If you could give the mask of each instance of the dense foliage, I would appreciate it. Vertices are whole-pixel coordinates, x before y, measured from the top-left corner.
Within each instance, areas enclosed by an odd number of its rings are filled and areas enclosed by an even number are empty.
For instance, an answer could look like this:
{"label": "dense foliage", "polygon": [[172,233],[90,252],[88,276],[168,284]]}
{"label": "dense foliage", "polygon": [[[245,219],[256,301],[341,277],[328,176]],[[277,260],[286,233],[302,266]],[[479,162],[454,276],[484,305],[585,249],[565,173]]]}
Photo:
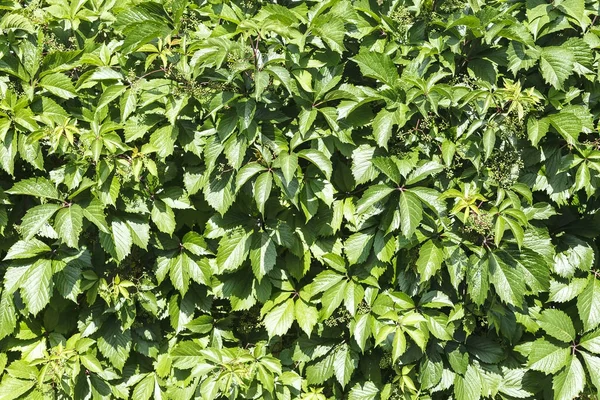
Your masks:
{"label": "dense foliage", "polygon": [[278,1],[0,0],[0,394],[0,398],[150,399],[438,399],[593,398],[600,387],[600,285],[598,264],[600,161],[600,53],[599,2],[579,0],[378,0]]}

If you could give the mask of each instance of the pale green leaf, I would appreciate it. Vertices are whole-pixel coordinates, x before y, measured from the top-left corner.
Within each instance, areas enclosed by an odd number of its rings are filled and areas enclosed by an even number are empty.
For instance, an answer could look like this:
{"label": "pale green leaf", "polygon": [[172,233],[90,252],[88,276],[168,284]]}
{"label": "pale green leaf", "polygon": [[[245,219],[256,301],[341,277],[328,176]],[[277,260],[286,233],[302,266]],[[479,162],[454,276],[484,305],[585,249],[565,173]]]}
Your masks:
{"label": "pale green leaf", "polygon": [[263,215],[266,202],[269,198],[271,191],[273,178],[271,172],[266,172],[259,175],[255,182],[254,187],[254,198],[258,209]]}
{"label": "pale green leaf", "polygon": [[564,342],[569,343],[575,340],[576,332],[570,317],[563,311],[555,309],[547,309],[542,312],[539,318],[539,325],[545,330],[548,335]]}
{"label": "pale green leaf", "polygon": [[438,241],[435,241],[430,239],[422,245],[419,251],[419,257],[416,263],[417,269],[420,275],[420,282],[425,282],[430,279],[440,270],[444,256],[443,248]]}
{"label": "pale green leaf", "polygon": [[297,299],[295,303],[295,318],[297,322],[300,327],[308,337],[310,337],[314,328],[318,321],[319,314],[317,308],[313,306],[301,299]]}
{"label": "pale green leaf", "polygon": [[151,213],[152,220],[160,231],[166,233],[170,235],[175,231],[176,225],[175,215],[172,209],[161,200],[155,200]]}
{"label": "pale green leaf", "polygon": [[376,79],[391,86],[395,86],[398,82],[400,78],[396,67],[390,57],[386,54],[377,53],[375,52],[364,51],[350,59],[359,65],[361,73],[365,76]]}
{"label": "pale green leaf", "polygon": [[481,381],[478,374],[473,365],[469,365],[466,372],[464,377],[458,375],[455,382],[454,393],[457,400],[480,400],[482,392]]}
{"label": "pale green leaf", "polygon": [[543,372],[547,374],[554,374],[566,365],[571,354],[569,347],[559,347],[543,339],[538,339],[531,345],[531,349],[528,360],[528,367],[534,370]]}
{"label": "pale green leaf", "polygon": [[64,74],[60,73],[56,73],[44,76],[40,81],[39,85],[53,94],[64,99],[71,99],[77,97],[77,92],[70,78]]}
{"label": "pale green leaf", "polygon": [[253,271],[255,276],[258,280],[260,282],[264,276],[268,274],[276,264],[277,250],[275,243],[269,233],[264,231],[253,234],[252,246],[250,252],[250,258]]}
{"label": "pale green leaf", "polygon": [[358,365],[358,356],[353,352],[351,350],[347,343],[344,343],[336,349],[334,357],[334,375],[342,387],[345,387],[349,382],[354,371]]}
{"label": "pale green leaf", "polygon": [[379,389],[375,383],[368,381],[362,387],[358,382],[353,386],[350,392],[348,399],[351,400],[374,400],[378,399]]}
{"label": "pale green leaf", "polygon": [[550,46],[541,49],[540,58],[540,69],[546,82],[550,84],[557,89],[562,89],[564,82],[572,73],[575,60],[574,54],[569,50],[565,48],[557,46]]}
{"label": "pale green leaf", "polygon": [[272,309],[265,315],[264,320],[265,327],[268,333],[269,337],[284,335],[291,327],[293,323],[295,315],[294,300],[290,298]]}
{"label": "pale green leaf", "polygon": [[585,371],[581,363],[577,357],[571,356],[565,370],[554,376],[553,381],[554,399],[559,400],[571,400],[577,397],[583,390],[585,386]]}
{"label": "pale green leaf", "polygon": [[585,288],[578,297],[577,302],[577,307],[579,312],[579,316],[583,323],[585,332],[597,327],[600,323],[600,283],[593,274],[589,279],[589,282]]}
{"label": "pale green leaf", "polygon": [[13,297],[8,290],[3,290],[0,299],[0,339],[2,339],[9,335],[13,333],[17,326],[17,314],[13,302]]}
{"label": "pale green leaf", "polygon": [[53,283],[52,278],[53,274],[51,261],[49,260],[42,259],[35,262],[29,269],[23,279],[22,290],[22,294],[28,309],[33,315],[37,315],[40,311],[44,309],[49,302],[53,289]]}
{"label": "pale green leaf", "polygon": [[247,257],[250,249],[252,233],[241,229],[236,229],[222,238],[219,243],[219,247],[217,253],[217,264],[221,272],[228,271],[233,271],[240,267]]}
{"label": "pale green leaf", "polygon": [[294,153],[287,153],[287,151],[282,151],[279,155],[278,159],[280,163],[280,167],[282,171],[284,177],[287,182],[290,182],[294,177],[296,173],[298,165],[298,156]]}
{"label": "pale green leaf", "polygon": [[368,188],[364,193],[361,199],[357,202],[356,209],[357,214],[363,214],[371,209],[375,205],[381,202],[395,190],[386,185],[373,185]]}
{"label": "pale green leaf", "polygon": [[401,192],[399,200],[399,207],[401,223],[401,232],[406,238],[410,238],[416,230],[422,219],[422,207],[420,199],[416,195],[409,191],[406,190]]}
{"label": "pale green leaf", "polygon": [[29,240],[25,240],[19,241],[13,244],[9,249],[4,259],[4,260],[25,259],[35,257],[41,254],[50,252],[51,248],[43,242],[34,238]]}
{"label": "pale green leaf", "polygon": [[11,189],[7,190],[6,193],[13,194],[26,195],[36,197],[46,198],[60,200],[60,196],[54,184],[45,178],[32,178],[28,179],[22,180],[13,185]]}
{"label": "pale green leaf", "polygon": [[112,237],[116,254],[117,260],[122,261],[130,253],[133,242],[132,240],[131,233],[125,222],[115,217],[111,224],[112,232]]}
{"label": "pale green leaf", "polygon": [[148,373],[136,386],[131,397],[135,399],[146,400],[151,398],[154,392],[155,384],[155,377],[154,373]]}
{"label": "pale green leaf", "polygon": [[298,152],[298,156],[305,159],[309,161],[313,164],[320,170],[321,170],[327,179],[331,179],[332,169],[332,164],[330,160],[320,151],[315,149],[306,149]]}
{"label": "pale green leaf", "polygon": [[35,380],[27,380],[15,378],[8,374],[4,374],[2,381],[0,383],[0,400],[14,400],[19,398],[26,393],[37,384]]}
{"label": "pale green leaf", "polygon": [[583,336],[579,342],[581,346],[593,353],[600,354],[600,330],[596,330],[588,333]]}
{"label": "pale green leaf", "polygon": [[76,248],[78,247],[79,237],[81,233],[83,224],[83,209],[77,204],[71,204],[71,205],[64,207],[58,211],[55,217],[55,229],[64,243],[71,247]]}
{"label": "pale green leaf", "polygon": [[521,306],[525,292],[525,282],[517,267],[516,266],[507,264],[501,257],[493,253],[489,253],[489,261],[490,283],[492,283],[499,297],[505,302],[512,305]]}
{"label": "pale green leaf", "polygon": [[585,352],[580,352],[581,356],[582,356],[587,367],[587,370],[590,376],[592,384],[596,387],[596,390],[600,390],[600,357],[593,356]]}
{"label": "pale green leaf", "polygon": [[109,232],[109,228],[105,218],[104,209],[104,205],[99,201],[93,198],[83,209],[83,214],[86,219],[96,225],[100,231],[107,233]]}

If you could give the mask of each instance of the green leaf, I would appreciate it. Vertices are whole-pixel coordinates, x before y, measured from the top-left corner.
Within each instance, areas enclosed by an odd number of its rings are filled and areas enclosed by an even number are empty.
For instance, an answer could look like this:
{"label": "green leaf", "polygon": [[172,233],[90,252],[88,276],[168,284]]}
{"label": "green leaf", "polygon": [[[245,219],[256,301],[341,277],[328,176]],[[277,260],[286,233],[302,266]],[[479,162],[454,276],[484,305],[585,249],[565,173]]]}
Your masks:
{"label": "green leaf", "polygon": [[377,115],[374,119],[372,125],[373,129],[373,133],[377,142],[379,146],[387,149],[389,140],[391,136],[392,132],[393,125],[395,124],[395,113],[387,111],[386,109],[382,109]]}
{"label": "green leaf", "polygon": [[106,106],[123,94],[127,88],[125,85],[114,85],[106,88],[106,89],[101,95],[95,110],[100,110],[101,108]]}
{"label": "green leaf", "polygon": [[172,283],[175,288],[180,292],[182,296],[188,291],[190,280],[190,263],[194,262],[190,259],[185,251],[183,251],[169,261],[169,276]]}
{"label": "green leaf", "polygon": [[553,382],[554,398],[557,400],[571,400],[577,397],[583,390],[585,386],[585,371],[581,363],[578,358],[574,356],[570,356],[570,359],[567,363],[565,370],[553,377]]}
{"label": "green leaf", "polygon": [[294,90],[294,86],[292,82],[291,76],[288,70],[281,66],[274,65],[270,65],[264,69],[282,83],[287,90],[289,94],[295,94],[296,90]]}
{"label": "green leaf", "polygon": [[6,172],[12,176],[14,176],[14,167],[16,155],[17,155],[18,137],[17,133],[13,131],[10,131],[5,134],[4,140],[1,141],[0,146],[0,165]]}
{"label": "green leaf", "polygon": [[6,191],[5,193],[31,196],[51,199],[60,200],[60,196],[54,184],[46,178],[31,178],[22,180],[14,184],[12,188]]}
{"label": "green leaf", "polygon": [[581,120],[575,114],[567,112],[563,112],[546,117],[550,123],[551,126],[564,137],[567,142],[571,144],[574,144],[578,142],[578,138],[583,129],[583,126]]}
{"label": "green leaf", "polygon": [[250,258],[253,271],[255,276],[258,280],[260,282],[264,276],[268,274],[276,264],[277,251],[275,243],[269,233],[263,231],[263,232],[253,234],[252,246],[250,252]]}
{"label": "green leaf", "polygon": [[229,172],[227,173],[223,173],[215,177],[211,177],[207,185],[204,186],[203,190],[207,203],[213,208],[218,211],[221,215],[225,214],[235,199],[235,188],[233,176],[234,176],[233,172]]}
{"label": "green leaf", "polygon": [[356,315],[355,319],[350,326],[351,327],[350,331],[352,332],[354,338],[362,351],[364,352],[366,344],[367,339],[371,336],[371,331],[370,316],[367,314],[360,314]]}
{"label": "green leaf", "polygon": [[523,69],[527,70],[533,67],[539,58],[539,53],[532,51],[527,49],[526,45],[511,40],[507,50],[508,67],[515,76],[519,70]]}
{"label": "green leaf", "polygon": [[569,343],[575,340],[576,331],[570,318],[564,311],[553,309],[547,309],[540,314],[539,321],[541,328],[545,330],[548,335],[564,342]]}
{"label": "green leaf", "polygon": [[203,361],[202,351],[203,347],[198,343],[186,340],[180,340],[174,347],[169,354],[173,358],[175,367],[181,369],[191,369]]}
{"label": "green leaf", "polygon": [[298,166],[298,156],[294,153],[287,153],[286,151],[282,151],[279,155],[278,159],[280,163],[280,167],[282,171],[284,177],[287,182],[289,182],[295,177]]}
{"label": "green leaf", "polygon": [[19,241],[12,245],[9,249],[4,259],[5,260],[25,259],[35,257],[41,254],[50,252],[51,248],[43,242],[34,238],[29,240],[25,240]]}
{"label": "green leaf", "polygon": [[247,258],[250,249],[252,233],[241,229],[236,229],[222,238],[219,243],[219,247],[217,253],[217,264],[220,272],[229,271],[233,271],[239,268]]}
{"label": "green leaf", "polygon": [[136,399],[147,400],[151,398],[154,392],[155,386],[156,381],[154,373],[148,373],[136,386],[133,392],[132,397]]}
{"label": "green leaf", "polygon": [[467,268],[467,292],[475,303],[475,304],[482,305],[488,297],[489,289],[489,276],[488,272],[489,264],[489,258],[487,257],[474,259],[472,257]]}
{"label": "green leaf", "polygon": [[322,272],[317,275],[313,280],[311,284],[312,292],[314,294],[322,293],[342,280],[345,276],[329,269]]}
{"label": "green leaf", "polygon": [[284,302],[276,306],[265,315],[264,320],[265,327],[268,333],[269,337],[278,336],[282,336],[288,332],[292,325],[294,320],[295,312],[294,301],[290,298]]}
{"label": "green leaf", "polygon": [[550,301],[563,303],[571,300],[578,296],[587,286],[589,281],[585,278],[573,278],[568,284],[564,284],[553,280],[550,283]]}
{"label": "green leaf", "polygon": [[422,207],[421,202],[417,196],[409,191],[405,190],[401,192],[399,199],[399,206],[401,225],[401,232],[406,238],[410,238],[416,230],[422,219]]}
{"label": "green leaf", "polygon": [[431,176],[436,174],[444,169],[443,165],[436,161],[428,161],[421,165],[411,172],[406,181],[406,185],[412,185],[421,181],[427,177]]}
{"label": "green leaf", "polygon": [[509,396],[513,398],[527,398],[533,395],[529,390],[524,383],[524,378],[529,370],[523,369],[511,369],[503,368],[504,376],[504,380],[499,388],[499,392],[505,395]]}
{"label": "green leaf", "polygon": [[69,247],[78,248],[79,237],[81,233],[83,224],[83,209],[77,204],[71,204],[71,205],[64,207],[57,212],[55,219],[55,229],[65,244],[67,244]]}
{"label": "green leaf", "polygon": [[351,59],[353,61],[359,65],[361,73],[365,76],[376,79],[393,87],[397,84],[400,79],[396,67],[390,57],[386,54],[377,53],[375,52],[363,51]]}
{"label": "green leaf", "polygon": [[202,235],[196,232],[190,231],[183,236],[182,242],[185,249],[189,251],[196,256],[211,255],[213,254],[209,249],[207,244],[204,239]]}
{"label": "green leaf", "polygon": [[28,309],[31,314],[36,315],[48,305],[53,289],[53,283],[52,278],[53,274],[51,261],[49,260],[42,259],[35,262],[28,270],[23,279],[22,294]]}
{"label": "green leaf", "polygon": [[318,113],[317,109],[313,107],[308,110],[306,109],[302,109],[299,114],[298,121],[298,127],[300,134],[305,135],[309,131],[313,124],[316,118]]}
{"label": "green leaf", "polygon": [[396,328],[393,336],[392,343],[392,360],[394,363],[406,352],[407,346],[406,337],[404,332],[401,328]]}
{"label": "green leaf", "polygon": [[347,287],[351,284],[345,280],[342,280],[329,288],[324,292],[321,298],[321,302],[322,306],[321,311],[321,319],[325,319],[329,318],[342,303],[346,299],[346,295]]}
{"label": "green leaf", "polygon": [[240,190],[245,183],[251,178],[258,173],[267,170],[265,167],[255,162],[250,162],[242,167],[238,172],[236,176],[236,190]]}
{"label": "green leaf", "polygon": [[56,73],[44,76],[40,81],[39,85],[53,94],[64,99],[71,99],[77,97],[77,92],[70,78],[65,75],[61,73]]}
{"label": "green leaf", "polygon": [[580,345],[591,352],[596,354],[600,354],[600,330],[596,330],[588,333],[583,336],[580,341]]}
{"label": "green leaf", "polygon": [[499,297],[505,302],[512,305],[521,306],[525,292],[525,283],[518,269],[516,266],[507,264],[502,258],[493,253],[489,253],[489,263],[490,281],[493,285]]}
{"label": "green leaf", "polygon": [[132,245],[133,244],[131,234],[125,222],[115,217],[111,224],[113,244],[116,252],[117,261],[122,261],[130,253]]}
{"label": "green leaf", "polygon": [[587,370],[590,376],[592,383],[596,388],[596,390],[600,390],[600,357],[593,356],[585,352],[580,352],[581,356],[582,356],[587,367]]}
{"label": "green leaf", "polygon": [[170,28],[165,22],[151,21],[143,21],[145,22],[128,25],[126,29],[123,31],[125,39],[122,46],[122,52],[127,53],[134,51],[143,45],[157,38],[164,38],[172,32]]}
{"label": "green leaf", "polygon": [[103,356],[107,358],[116,369],[121,370],[129,357],[132,341],[131,332],[128,330],[123,331],[119,323],[114,319],[110,319],[103,323],[102,327],[98,332],[98,338],[97,340],[98,348]]}
{"label": "green leaf", "polygon": [[565,48],[557,46],[550,46],[541,49],[540,58],[540,68],[542,75],[546,82],[550,84],[557,89],[562,89],[563,85],[566,80],[572,73],[575,60],[574,54],[569,50]]}
{"label": "green leaf", "polygon": [[469,365],[466,372],[464,377],[458,375],[455,382],[454,389],[454,393],[457,400],[480,400],[482,392],[481,381],[478,374],[473,365]]}
{"label": "green leaf", "polygon": [[254,185],[254,196],[258,209],[261,214],[264,214],[264,208],[267,201],[271,193],[272,182],[273,180],[271,172],[266,172],[259,175]]}
{"label": "green leaf", "polygon": [[83,214],[86,219],[91,222],[95,225],[103,232],[108,233],[109,229],[105,216],[104,211],[104,205],[99,201],[93,198],[83,209]]}
{"label": "green leaf", "polygon": [[152,221],[154,222],[159,230],[170,235],[175,231],[176,225],[175,215],[172,209],[161,200],[156,200],[154,203],[151,214]]}
{"label": "green leaf", "polygon": [[[0,27],[4,30],[23,30],[29,33],[35,33],[35,29],[33,25],[29,19],[23,15],[10,13],[7,12],[0,21]],[[10,7],[7,8],[10,9]]]}
{"label": "green leaf", "polygon": [[395,190],[386,185],[373,185],[366,190],[361,199],[357,202],[356,209],[357,214],[363,214],[369,210],[375,205],[381,202]]}
{"label": "green leaf", "polygon": [[345,387],[350,381],[352,375],[358,364],[358,356],[353,352],[351,350],[347,343],[344,343],[335,350],[333,365],[334,367],[334,375],[342,387]]}
{"label": "green leaf", "polygon": [[36,380],[26,380],[20,379],[13,377],[8,374],[4,374],[2,381],[0,383],[0,400],[12,400],[17,399],[27,392],[36,385]]}
{"label": "green leaf", "polygon": [[350,392],[348,399],[351,400],[373,400],[378,399],[379,389],[375,383],[368,381],[362,387],[358,382],[353,386]]}
{"label": "green leaf", "polygon": [[306,371],[306,379],[308,384],[313,385],[317,385],[321,384],[326,381],[334,375],[334,356],[332,352],[329,355],[318,361],[307,366]]}
{"label": "green leaf", "polygon": [[130,230],[131,235],[133,244],[138,246],[146,250],[150,239],[150,226],[149,222],[143,219],[134,217],[130,217],[125,220],[125,222],[128,226]]}
{"label": "green leaf", "polygon": [[151,134],[150,139],[150,143],[156,151],[157,155],[162,158],[165,158],[173,154],[175,142],[178,135],[178,130],[176,126],[166,125],[156,130]]}
{"label": "green leaf", "polygon": [[362,184],[374,179],[380,174],[373,165],[373,159],[376,152],[376,148],[365,145],[361,145],[355,149],[352,154],[352,174],[357,184]]}
{"label": "green leaf", "polygon": [[371,252],[375,235],[371,229],[367,231],[354,233],[347,239],[344,245],[344,251],[350,265],[358,264],[364,262],[368,257]]}
{"label": "green leaf", "polygon": [[600,283],[593,275],[589,277],[589,282],[585,288],[578,297],[577,302],[577,307],[579,312],[579,316],[583,323],[584,329],[586,332],[595,328],[600,324]]}
{"label": "green leaf", "polygon": [[[13,303],[12,296],[7,290],[3,290],[0,299],[0,339],[2,339],[13,333],[17,326],[17,314]],[[0,390],[0,394],[2,393]]]}
{"label": "green leaf", "polygon": [[[578,22],[582,30],[585,30],[587,24],[585,14],[585,0],[566,0],[561,2],[558,8],[571,18]],[[589,19],[587,22],[589,23]]]}
{"label": "green leaf", "polygon": [[559,347],[543,339],[539,339],[532,343],[528,361],[528,367],[534,370],[546,373],[547,374],[554,374],[565,366],[571,356],[570,349],[569,347]]}
{"label": "green leaf", "polygon": [[554,256],[554,272],[563,277],[571,277],[575,272],[578,269],[585,271],[589,270],[593,265],[595,256],[592,248],[585,242],[577,238],[570,237],[565,241],[570,245],[566,251],[559,253]]}
{"label": "green leaf", "polygon": [[347,31],[343,20],[339,18],[331,18],[327,16],[321,16],[315,19],[315,23],[313,26],[313,31],[318,34],[329,47],[341,55],[346,50],[344,46],[344,38]]}
{"label": "green leaf", "polygon": [[483,362],[489,364],[497,364],[506,358],[505,351],[500,347],[498,343],[486,337],[470,336],[467,341],[466,346],[468,352]]}
{"label": "green leaf", "polygon": [[422,245],[419,251],[419,257],[416,263],[417,269],[420,275],[420,282],[425,282],[429,280],[440,270],[444,256],[443,248],[439,242],[430,239]]}
{"label": "green leaf", "polygon": [[332,169],[332,164],[330,160],[320,151],[315,149],[306,149],[298,152],[298,156],[305,159],[309,161],[313,164],[320,170],[321,170],[327,179],[331,179]]}

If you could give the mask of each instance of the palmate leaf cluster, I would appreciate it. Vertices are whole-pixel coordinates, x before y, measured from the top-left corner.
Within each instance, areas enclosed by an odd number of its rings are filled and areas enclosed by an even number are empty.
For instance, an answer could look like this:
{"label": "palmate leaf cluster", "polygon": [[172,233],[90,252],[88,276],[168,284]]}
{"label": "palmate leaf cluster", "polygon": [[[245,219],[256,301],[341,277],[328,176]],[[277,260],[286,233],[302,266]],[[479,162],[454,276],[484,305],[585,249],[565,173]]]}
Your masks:
{"label": "palmate leaf cluster", "polygon": [[600,287],[598,263],[600,160],[598,127],[600,87],[600,4],[593,0],[413,0],[241,1],[199,0],[0,0],[0,399],[350,399],[556,399],[593,398],[600,388]]}

